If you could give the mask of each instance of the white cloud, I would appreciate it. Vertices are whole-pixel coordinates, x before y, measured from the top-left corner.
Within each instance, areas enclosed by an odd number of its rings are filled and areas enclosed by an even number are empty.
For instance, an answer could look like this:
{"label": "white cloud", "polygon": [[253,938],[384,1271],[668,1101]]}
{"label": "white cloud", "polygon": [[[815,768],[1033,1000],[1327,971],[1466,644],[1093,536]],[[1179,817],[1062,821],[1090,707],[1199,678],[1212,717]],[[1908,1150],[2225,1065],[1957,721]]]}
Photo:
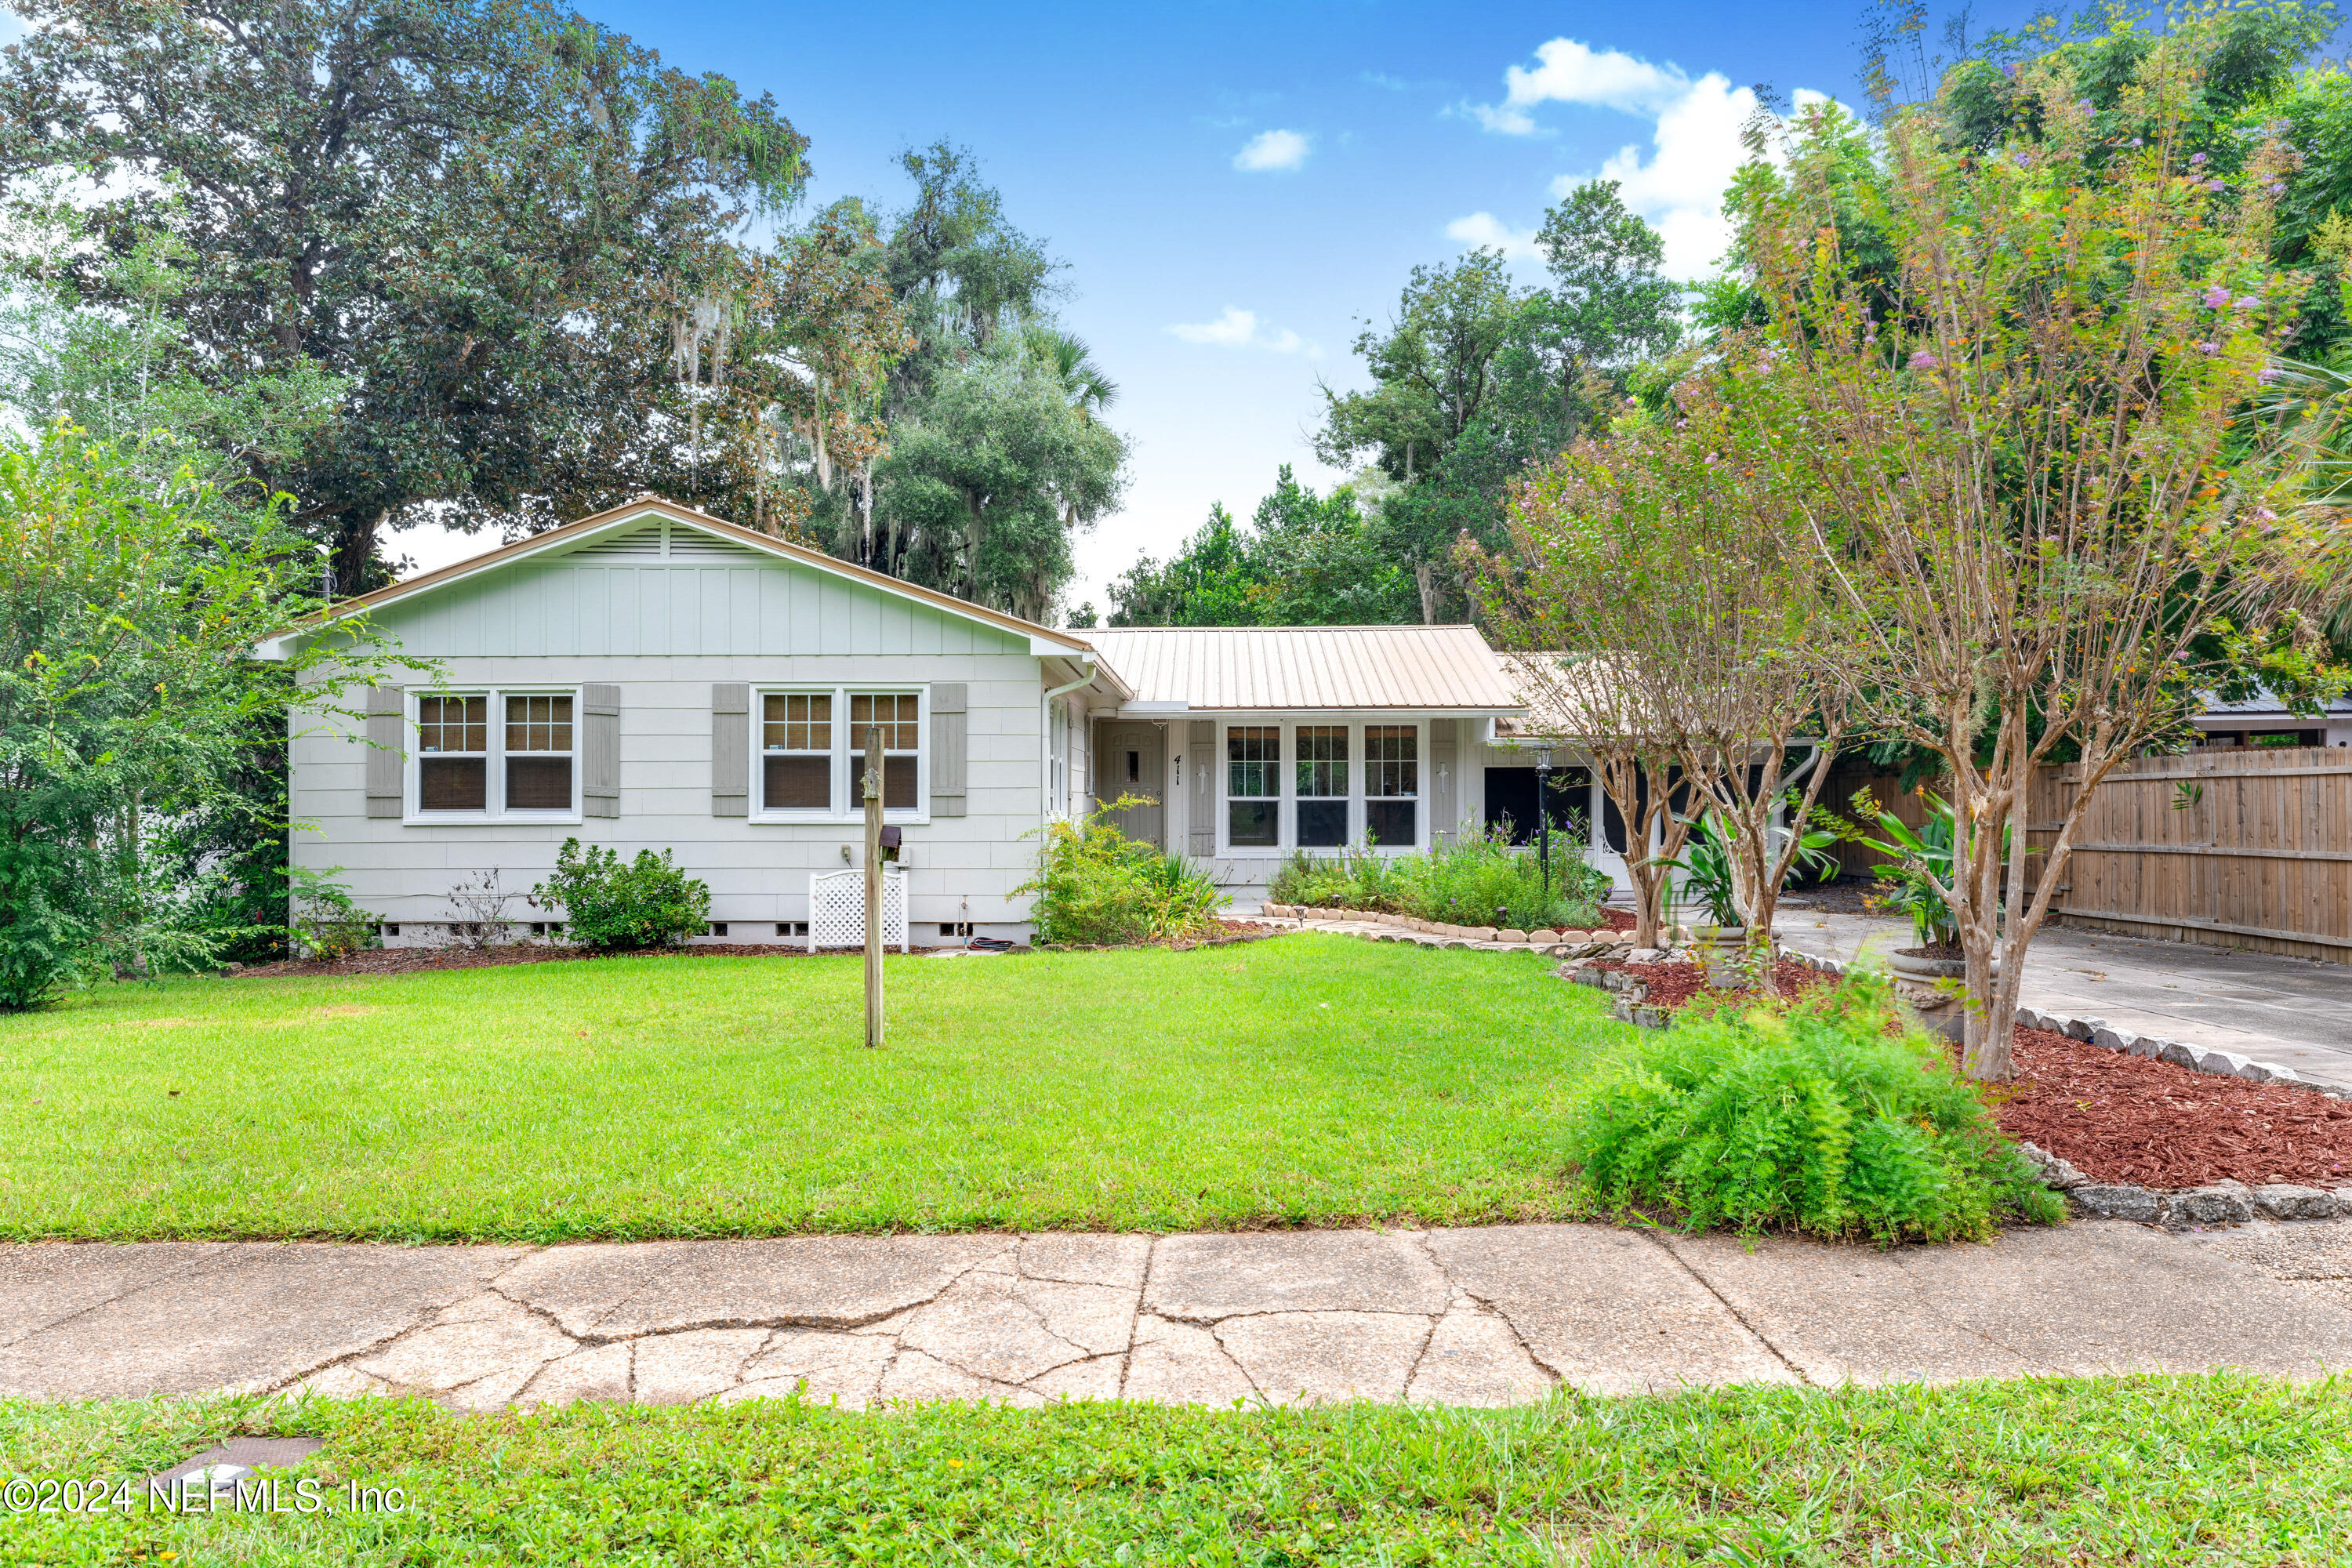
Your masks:
{"label": "white cloud", "polygon": [[1265,131],[1250,140],[1233,159],[1234,168],[1246,172],[1295,171],[1302,166],[1311,148],[1311,138],[1307,134],[1285,129]]}
{"label": "white cloud", "polygon": [[1487,212],[1482,211],[1452,221],[1444,230],[1447,237],[1464,245],[1500,250],[1507,258],[1516,260],[1534,259],[1539,257],[1535,231],[1515,231]]}
{"label": "white cloud", "polygon": [[[1538,47],[1535,65],[1507,68],[1505,101],[1498,105],[1466,105],[1464,109],[1492,132],[1517,135],[1538,134],[1543,129],[1530,111],[1547,101],[1611,110],[1651,121],[1650,147],[1626,144],[1591,173],[1560,176],[1550,184],[1555,199],[1592,178],[1618,181],[1624,202],[1662,234],[1667,274],[1685,280],[1706,276],[1727,247],[1733,229],[1720,210],[1733,174],[1746,159],[1740,135],[1759,107],[1754,91],[1712,71],[1694,79],[1674,63],[1660,65],[1615,50],[1601,50],[1563,37]],[[1482,212],[1450,225],[1448,235],[1465,244],[1504,245],[1516,258],[1525,258],[1533,247],[1507,248],[1514,231]],[[1822,95],[1801,89],[1795,96],[1800,107],[1822,100]]]}
{"label": "white cloud", "polygon": [[1253,348],[1281,354],[1304,353],[1310,358],[1319,357],[1321,350],[1289,329],[1273,331],[1262,328],[1255,311],[1228,306],[1216,321],[1204,323],[1178,323],[1165,329],[1171,334],[1187,342],[1230,348]]}
{"label": "white cloud", "polygon": [[1536,50],[1536,67],[1511,66],[1506,71],[1507,96],[1502,106],[1467,106],[1486,130],[1505,134],[1529,135],[1540,129],[1527,110],[1538,104],[1554,101],[1637,113],[1658,112],[1689,90],[1691,84],[1683,70],[1670,63],[1662,67],[1616,50],[1597,51],[1578,41],[1563,37],[1548,41]]}

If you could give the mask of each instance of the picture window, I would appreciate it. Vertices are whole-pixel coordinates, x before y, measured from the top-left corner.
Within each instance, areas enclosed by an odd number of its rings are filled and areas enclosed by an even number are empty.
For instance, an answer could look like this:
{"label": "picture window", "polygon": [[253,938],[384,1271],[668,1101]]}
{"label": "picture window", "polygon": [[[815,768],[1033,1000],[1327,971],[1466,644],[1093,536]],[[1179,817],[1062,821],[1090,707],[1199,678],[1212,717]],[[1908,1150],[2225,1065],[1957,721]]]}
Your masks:
{"label": "picture window", "polygon": [[1297,843],[1301,847],[1342,847],[1348,841],[1349,780],[1349,730],[1342,726],[1300,726],[1297,731],[1296,792]]}

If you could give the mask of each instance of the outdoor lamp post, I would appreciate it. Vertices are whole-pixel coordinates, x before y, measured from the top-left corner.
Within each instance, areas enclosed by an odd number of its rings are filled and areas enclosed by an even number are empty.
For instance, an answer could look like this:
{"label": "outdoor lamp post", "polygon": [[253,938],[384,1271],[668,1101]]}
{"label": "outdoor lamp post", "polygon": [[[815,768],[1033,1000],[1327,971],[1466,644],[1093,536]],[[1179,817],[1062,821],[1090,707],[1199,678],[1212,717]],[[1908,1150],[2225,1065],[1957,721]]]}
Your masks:
{"label": "outdoor lamp post", "polygon": [[1540,746],[1536,752],[1536,769],[1538,779],[1538,848],[1539,874],[1545,903],[1544,918],[1549,919],[1549,775],[1551,766],[1551,749]]}

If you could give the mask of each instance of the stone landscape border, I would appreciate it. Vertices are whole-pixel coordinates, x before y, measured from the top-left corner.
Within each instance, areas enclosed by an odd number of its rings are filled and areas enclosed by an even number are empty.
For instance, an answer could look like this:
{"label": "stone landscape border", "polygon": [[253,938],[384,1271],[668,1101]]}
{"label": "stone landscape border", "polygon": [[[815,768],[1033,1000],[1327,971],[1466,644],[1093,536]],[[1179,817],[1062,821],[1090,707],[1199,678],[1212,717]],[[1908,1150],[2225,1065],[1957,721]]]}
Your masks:
{"label": "stone landscape border", "polygon": [[[1389,912],[1267,903],[1262,906],[1260,919],[1294,921],[1297,927],[1372,925],[1393,929],[1378,932],[1349,932],[1378,941],[1404,941],[1422,945],[1496,951],[1527,951],[1561,957],[1613,948],[1632,949],[1633,932],[1603,930],[1523,931],[1514,928],[1469,927],[1436,922]],[[1687,940],[1688,928],[1676,926],[1674,934],[1677,939]]]}

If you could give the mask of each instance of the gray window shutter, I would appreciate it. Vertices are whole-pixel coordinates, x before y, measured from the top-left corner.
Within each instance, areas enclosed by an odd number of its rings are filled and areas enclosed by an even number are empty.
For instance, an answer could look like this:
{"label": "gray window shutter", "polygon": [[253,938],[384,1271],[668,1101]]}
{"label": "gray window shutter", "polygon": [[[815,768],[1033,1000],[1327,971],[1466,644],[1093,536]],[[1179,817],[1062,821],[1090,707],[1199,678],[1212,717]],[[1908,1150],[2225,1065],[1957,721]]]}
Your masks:
{"label": "gray window shutter", "polygon": [[365,769],[366,816],[372,818],[400,819],[404,814],[404,703],[401,689],[394,688],[370,688],[366,694],[365,736],[368,743]]}
{"label": "gray window shutter", "polygon": [[1216,724],[1210,721],[1192,721],[1190,725],[1189,749],[1193,759],[1190,803],[1190,837],[1192,856],[1205,858],[1213,857],[1216,836],[1215,814]]}
{"label": "gray window shutter", "polygon": [[1455,843],[1460,816],[1457,806],[1459,782],[1457,753],[1457,719],[1439,718],[1429,721],[1431,760],[1433,781],[1431,828],[1433,845],[1443,847]]}
{"label": "gray window shutter", "polygon": [[580,740],[582,757],[582,794],[583,816],[596,817],[618,817],[620,800],[618,729],[621,688],[613,684],[585,684],[583,689],[583,723]]}
{"label": "gray window shutter", "polygon": [[965,682],[936,682],[930,686],[931,747],[929,785],[932,816],[941,817],[961,817],[966,815],[967,771],[969,742],[968,688]]}
{"label": "gray window shutter", "polygon": [[747,817],[751,767],[748,682],[714,683],[711,689],[711,816]]}

